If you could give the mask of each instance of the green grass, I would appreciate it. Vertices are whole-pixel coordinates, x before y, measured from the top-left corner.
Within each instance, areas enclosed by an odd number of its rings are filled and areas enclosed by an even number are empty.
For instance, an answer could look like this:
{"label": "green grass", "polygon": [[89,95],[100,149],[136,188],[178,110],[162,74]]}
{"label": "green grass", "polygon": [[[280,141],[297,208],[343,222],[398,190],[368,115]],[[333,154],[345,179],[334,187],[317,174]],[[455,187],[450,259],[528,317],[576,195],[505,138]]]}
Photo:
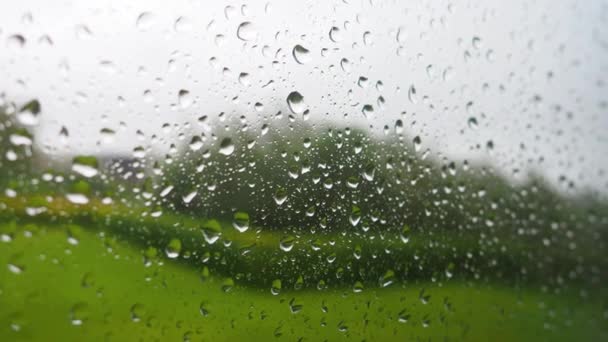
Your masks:
{"label": "green grass", "polygon": [[[269,288],[273,280],[281,278],[284,286],[293,286],[298,277],[304,276],[304,287],[314,288],[320,280],[333,287],[352,286],[357,280],[374,287],[388,270],[394,271],[400,280],[428,282],[432,279],[447,280],[446,270],[462,281],[479,280],[507,285],[528,286],[535,284],[555,284],[559,278],[565,280],[560,287],[583,286],[598,287],[605,278],[604,273],[597,274],[592,268],[606,269],[607,261],[601,248],[591,248],[597,242],[584,240],[577,234],[574,239],[555,240],[549,249],[537,237],[533,239],[513,233],[507,226],[502,232],[437,230],[418,231],[414,228],[408,243],[404,244],[400,237],[401,229],[382,231],[375,227],[365,233],[359,229],[351,229],[346,233],[291,228],[279,231],[253,225],[246,233],[240,233],[227,221],[221,221],[222,231],[220,239],[212,245],[207,244],[200,229],[204,224],[204,219],[168,212],[157,218],[144,216],[145,208],[135,206],[129,207],[120,204],[104,205],[95,199],[85,206],[74,205],[59,196],[48,202],[43,198],[0,198],[0,205],[6,204],[7,211],[0,212],[0,221],[13,222],[16,226],[30,223],[51,225],[64,231],[66,223],[77,224],[87,231],[105,232],[142,249],[152,247],[162,251],[173,239],[180,239],[183,251],[192,254],[190,259],[180,258],[179,262],[200,268],[202,258],[209,258],[207,264],[210,270],[223,276],[241,276],[240,282],[250,287]],[[280,240],[286,236],[293,236],[295,243],[291,252],[285,253],[279,249]],[[25,214],[26,205],[44,206],[48,211],[33,217]],[[568,247],[574,241],[578,247],[575,251]],[[567,276],[572,272],[578,273],[575,279]],[[358,245],[360,251],[358,259],[354,254]],[[335,262],[329,263],[327,258],[335,258]],[[599,281],[588,281],[599,276]],[[581,264],[594,266],[580,268]],[[0,233],[8,227],[0,227]]]}
{"label": "green grass", "polygon": [[[268,289],[245,287],[236,278],[236,286],[227,293],[222,290],[223,278],[213,274],[203,282],[198,268],[159,257],[150,266],[145,268],[142,248],[104,237],[100,230],[84,230],[78,234],[78,245],[69,244],[65,230],[43,225],[17,228],[13,241],[0,243],[0,341],[36,340],[46,341],[119,340],[182,340],[186,334],[194,341],[281,340],[365,340],[372,341],[430,339],[514,341],[563,340],[597,341],[608,339],[605,309],[597,294],[590,293],[585,300],[573,288],[572,293],[550,294],[532,288],[516,289],[494,284],[472,285],[457,281],[441,283],[395,284],[386,288],[367,287],[360,293],[354,293],[351,288],[332,289],[322,291],[283,289],[279,295],[273,296]],[[72,326],[70,313],[75,305],[87,308],[77,311],[77,317],[85,317],[82,326]],[[406,323],[398,322],[399,314],[404,308],[410,316]],[[139,322],[132,321],[132,308],[135,304],[141,316]],[[292,314],[290,307],[291,300],[302,307],[301,311]],[[23,268],[19,275],[9,270],[9,264]],[[200,311],[202,301],[209,315],[203,316]],[[11,330],[11,324],[20,325],[20,332]],[[430,296],[427,304],[423,304],[420,296]],[[31,238],[24,235],[27,229],[33,230]],[[428,321],[428,327],[423,327],[423,321]]]}

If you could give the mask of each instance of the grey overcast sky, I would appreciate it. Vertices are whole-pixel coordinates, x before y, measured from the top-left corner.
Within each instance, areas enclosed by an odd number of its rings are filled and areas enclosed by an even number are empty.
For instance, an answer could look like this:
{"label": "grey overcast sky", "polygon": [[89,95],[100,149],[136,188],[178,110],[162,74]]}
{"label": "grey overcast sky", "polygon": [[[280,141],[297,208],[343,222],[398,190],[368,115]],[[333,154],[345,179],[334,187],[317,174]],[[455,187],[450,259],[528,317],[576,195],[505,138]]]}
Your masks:
{"label": "grey overcast sky", "polygon": [[[346,0],[324,1],[124,1],[112,0],[66,1],[24,0],[0,4],[0,90],[7,100],[19,102],[37,97],[44,107],[35,129],[37,143],[55,157],[84,153],[129,153],[137,146],[148,146],[160,152],[175,140],[174,133],[163,130],[163,124],[180,125],[207,114],[213,123],[223,111],[228,118],[244,115],[252,127],[259,130],[263,122],[270,122],[278,110],[288,111],[285,99],[292,90],[301,93],[310,112],[309,122],[362,127],[381,135],[386,124],[392,131],[397,119],[402,120],[408,136],[421,136],[423,150],[458,161],[488,159],[506,175],[517,169],[522,175],[531,170],[543,173],[555,185],[561,175],[575,182],[579,188],[590,187],[607,193],[608,144],[606,130],[608,126],[606,79],[608,72],[608,5],[606,1],[486,1],[396,1]],[[62,126],[70,132],[66,142],[59,138]],[[100,133],[103,128],[116,131],[112,139]],[[365,117],[362,112],[364,105],[371,105],[374,111]],[[180,89],[189,91],[181,105],[178,100]],[[195,132],[210,128],[193,125]],[[494,145],[490,154],[486,147],[490,140]],[[22,46],[14,35],[26,38]],[[153,134],[162,138],[152,142]]]}

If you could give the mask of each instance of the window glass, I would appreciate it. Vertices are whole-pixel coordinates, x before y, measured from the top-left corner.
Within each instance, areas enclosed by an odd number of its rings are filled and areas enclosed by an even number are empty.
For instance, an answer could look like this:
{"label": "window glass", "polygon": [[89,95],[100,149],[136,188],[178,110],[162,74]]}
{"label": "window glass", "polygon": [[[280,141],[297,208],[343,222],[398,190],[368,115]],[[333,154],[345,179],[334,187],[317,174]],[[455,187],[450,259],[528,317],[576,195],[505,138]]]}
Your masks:
{"label": "window glass", "polygon": [[608,98],[608,6],[603,1],[382,1],[378,0],[284,1],[120,0],[66,1],[21,0],[0,5],[0,341],[136,340],[233,341],[250,340],[326,341],[521,340],[608,341],[608,158]]}

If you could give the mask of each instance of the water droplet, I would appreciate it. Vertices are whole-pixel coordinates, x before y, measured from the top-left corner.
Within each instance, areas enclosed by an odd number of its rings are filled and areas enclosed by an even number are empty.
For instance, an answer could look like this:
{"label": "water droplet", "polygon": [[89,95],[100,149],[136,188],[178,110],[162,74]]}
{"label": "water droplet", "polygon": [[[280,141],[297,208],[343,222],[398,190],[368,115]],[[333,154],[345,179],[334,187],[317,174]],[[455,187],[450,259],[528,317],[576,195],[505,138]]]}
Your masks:
{"label": "water droplet", "polygon": [[72,306],[71,310],[70,311],[70,320],[72,325],[79,326],[83,324],[88,318],[89,314],[89,308],[87,304],[83,302],[81,302]]}
{"label": "water droplet", "polygon": [[199,150],[203,145],[203,142],[200,136],[193,136],[189,144],[189,146],[190,150],[195,151]]}
{"label": "water droplet", "polygon": [[198,192],[195,190],[193,191],[192,191],[182,197],[182,200],[184,204],[188,204],[194,199]]}
{"label": "water droplet", "polygon": [[293,49],[292,54],[297,63],[301,64],[305,64],[311,61],[311,57],[310,52],[309,50],[300,45],[296,45]]}
{"label": "water droplet", "polygon": [[188,17],[180,16],[175,22],[174,26],[174,30],[177,32],[182,33],[191,31],[193,26],[191,21]]}
{"label": "water droplet", "polygon": [[387,287],[394,283],[395,279],[395,275],[394,271],[390,270],[388,270],[382,277],[380,280],[380,283],[382,287]]}
{"label": "water droplet", "polygon": [[92,272],[88,272],[84,274],[81,280],[81,286],[85,288],[89,288],[95,285],[95,277],[93,273]]}
{"label": "water droplet", "polygon": [[131,306],[130,311],[131,320],[136,323],[139,322],[145,317],[146,313],[146,306],[140,303],[136,303]]}
{"label": "water droplet", "polygon": [[291,111],[295,114],[301,114],[305,111],[305,107],[304,98],[299,92],[295,91],[292,91],[287,97],[287,103]]}
{"label": "water droplet", "polygon": [[362,88],[366,88],[369,84],[369,79],[367,77],[361,76],[360,78],[359,76],[358,83],[357,81],[358,86]]}
{"label": "water droplet", "polygon": [[89,178],[96,176],[98,173],[98,168],[97,170],[98,165],[97,158],[93,156],[78,156],[73,159],[72,166],[72,171],[84,177]]}
{"label": "water droplet", "polygon": [[18,34],[14,34],[7,37],[7,47],[12,48],[21,48],[25,45],[26,41],[26,40],[23,35]]}
{"label": "water droplet", "polygon": [[400,119],[398,119],[395,123],[395,133],[398,135],[402,134],[404,129],[403,128],[404,125],[402,120]]}
{"label": "water droplet", "polygon": [[370,118],[372,115],[374,111],[374,110],[373,106],[369,104],[365,104],[362,108],[362,113],[365,118]]}
{"label": "water droplet", "polygon": [[207,317],[209,315],[208,304],[204,301],[200,303],[199,309],[200,313],[203,317]]}
{"label": "water droplet", "polygon": [[365,166],[362,176],[368,181],[373,181],[375,174],[375,166],[374,164],[370,162]]}
{"label": "water droplet", "polygon": [[272,282],[271,289],[271,294],[274,295],[278,295],[280,292],[282,287],[282,283],[280,279],[276,279]]}
{"label": "water droplet", "polygon": [[351,209],[351,214],[349,217],[349,221],[353,227],[358,226],[356,225],[360,222],[361,216],[361,211],[359,207],[353,205]]}
{"label": "water droplet", "polygon": [[409,226],[408,225],[404,225],[400,233],[400,238],[402,242],[406,244],[409,242],[410,238],[410,233],[411,231]]}
{"label": "water droplet", "polygon": [[146,31],[150,29],[153,25],[155,20],[153,14],[149,12],[142,12],[138,17],[136,21],[136,28],[140,31]]}
{"label": "water droplet", "polygon": [[251,82],[250,81],[250,75],[247,73],[240,73],[239,75],[239,79],[238,79],[240,84],[244,86],[249,86]]}
{"label": "water droplet", "polygon": [[182,244],[180,240],[175,238],[169,242],[165,249],[165,252],[168,258],[173,259],[178,257],[180,253],[182,248]]}
{"label": "water droplet", "polygon": [[237,33],[237,37],[242,40],[244,41],[248,41],[255,40],[257,36],[257,32],[254,25],[250,22],[247,21],[242,23],[238,26]]}
{"label": "water droplet", "polygon": [[296,314],[300,312],[303,308],[303,305],[296,302],[295,298],[292,298],[289,303],[290,310],[292,314]]}
{"label": "water droplet", "polygon": [[337,27],[336,28],[335,26],[331,28],[329,34],[330,39],[334,42],[338,42],[342,40],[341,30]]}
{"label": "water droplet", "polygon": [[221,141],[220,146],[219,153],[227,156],[232,154],[235,150],[235,146],[231,138],[225,138]]}
{"label": "water droplet", "polygon": [[216,219],[212,219],[207,221],[203,224],[201,228],[204,238],[207,243],[211,245],[215,243],[219,238],[221,234],[222,230],[221,224]]}
{"label": "water droplet", "polygon": [[27,103],[21,108],[17,114],[17,118],[20,123],[27,126],[34,126],[38,124],[39,120],[38,116],[39,116],[41,110],[41,106],[38,100],[32,100]]}
{"label": "water droplet", "polygon": [[89,198],[83,194],[73,193],[70,193],[66,194],[66,199],[70,202],[74,204],[86,204],[89,202]]}
{"label": "water droplet", "polygon": [[247,231],[249,228],[249,214],[245,212],[239,212],[241,211],[234,213],[233,222],[233,227],[242,233],[243,232]]}
{"label": "water droplet", "polygon": [[421,140],[420,136],[415,136],[413,139],[414,151],[416,152],[420,151],[421,147]]}
{"label": "water droplet", "polygon": [[284,236],[280,241],[279,245],[281,250],[285,252],[288,252],[292,250],[296,240],[293,236]]}
{"label": "water droplet", "polygon": [[178,101],[182,109],[183,108],[187,108],[191,105],[193,101],[189,91],[188,90],[180,89],[178,93]]}
{"label": "water droplet", "polygon": [[233,279],[231,278],[226,278],[222,283],[221,288],[223,292],[230,292],[233,288],[235,284]]}
{"label": "water droplet", "polygon": [[33,140],[31,135],[27,130],[23,129],[18,129],[18,130],[9,136],[9,140],[13,146],[28,146],[32,145]]}
{"label": "water droplet", "polygon": [[405,308],[398,313],[398,322],[401,323],[407,323],[411,316]]}
{"label": "water droplet", "polygon": [[408,98],[409,100],[412,104],[416,104],[417,102],[416,89],[414,86],[415,85],[411,85],[408,91]]}
{"label": "water droplet", "polygon": [[478,128],[478,123],[476,118],[474,117],[470,117],[467,122],[468,123],[468,127],[475,130]]}

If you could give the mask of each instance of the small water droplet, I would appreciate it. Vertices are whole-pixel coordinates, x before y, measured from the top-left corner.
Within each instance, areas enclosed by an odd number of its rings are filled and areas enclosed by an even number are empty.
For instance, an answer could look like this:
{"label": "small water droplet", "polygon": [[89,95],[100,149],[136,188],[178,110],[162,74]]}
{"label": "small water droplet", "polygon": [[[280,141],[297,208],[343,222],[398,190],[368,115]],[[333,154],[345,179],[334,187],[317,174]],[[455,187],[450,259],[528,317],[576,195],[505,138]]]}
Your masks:
{"label": "small water droplet", "polygon": [[408,97],[409,101],[413,104],[416,104],[417,102],[416,89],[414,85],[411,85],[408,91]]}
{"label": "small water droplet", "polygon": [[400,233],[400,238],[402,242],[406,244],[409,242],[410,238],[410,228],[408,225],[404,225]]}

